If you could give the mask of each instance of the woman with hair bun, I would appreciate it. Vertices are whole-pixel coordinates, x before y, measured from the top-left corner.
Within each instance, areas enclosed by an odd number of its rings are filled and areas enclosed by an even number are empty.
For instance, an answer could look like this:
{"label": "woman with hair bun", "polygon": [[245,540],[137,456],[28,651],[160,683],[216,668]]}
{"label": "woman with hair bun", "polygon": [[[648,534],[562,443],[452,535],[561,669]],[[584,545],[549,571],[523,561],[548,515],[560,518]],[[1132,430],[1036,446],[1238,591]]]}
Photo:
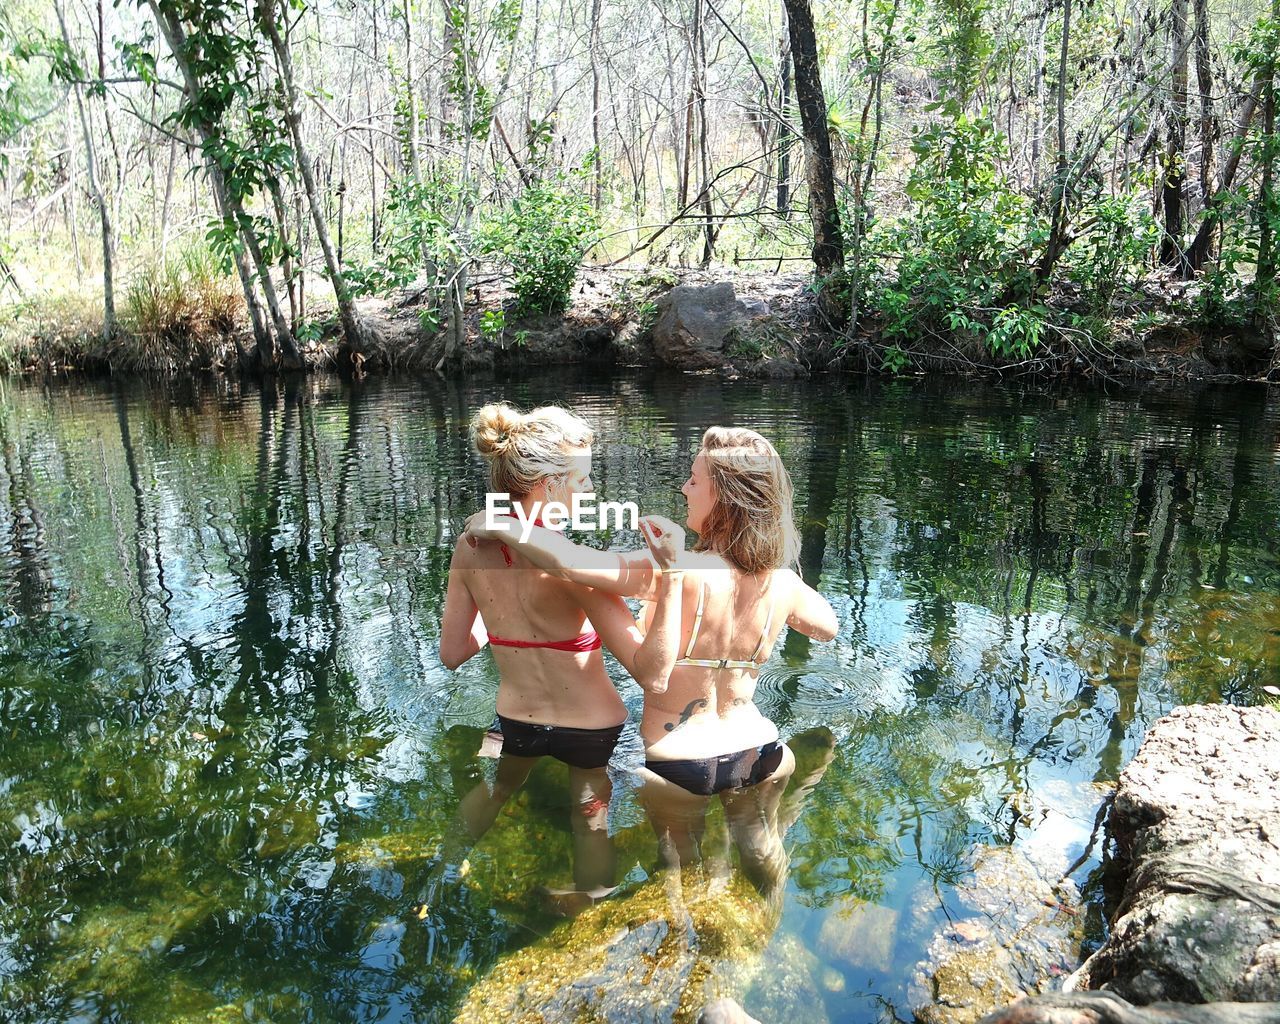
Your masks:
{"label": "woman with hair bun", "polygon": [[[486,527],[482,517],[472,516],[467,533],[478,539],[501,540],[550,573],[568,581],[618,595],[656,600],[659,586],[681,589],[680,654],[665,678],[636,679],[646,692],[640,732],[645,744],[644,799],[668,863],[696,860],[703,816],[709,797],[719,795],[748,873],[760,888],[772,887],[780,873],[781,837],[776,834],[777,803],[795,760],[773,724],[752,703],[758,674],[785,625],[822,641],[834,638],[838,624],[830,604],[796,573],[800,541],[794,524],[792,482],[777,452],[763,436],[749,429],[712,427],[707,430],[682,490],[688,505],[687,526],[699,535],[695,545],[666,568],[655,564],[647,552],[604,552],[574,544],[557,531],[534,528],[525,542],[504,526]],[[682,549],[683,530],[659,523],[657,540]],[[659,603],[663,619],[674,618],[669,597]]]}
{"label": "woman with hair bun", "polygon": [[[462,800],[460,814],[473,839],[478,839],[492,824],[504,803],[524,782],[539,757],[549,754],[568,765],[575,810],[571,815],[575,852],[575,884],[577,891],[598,896],[612,887],[614,867],[606,817],[612,787],[605,769],[628,714],[605,669],[601,649],[602,641],[634,677],[655,686],[675,662],[679,604],[668,601],[645,638],[620,597],[545,574],[509,545],[474,546],[459,538],[450,567],[441,631],[440,658],[452,670],[489,644],[500,676],[496,705],[503,746],[494,787],[481,784]],[[590,493],[592,429],[584,420],[555,405],[522,413],[504,402],[484,406],[472,421],[475,448],[488,463],[491,491],[503,493],[531,520],[548,500],[569,503],[574,492]],[[648,522],[644,526],[658,564],[670,564],[676,555],[669,532],[662,541]]]}

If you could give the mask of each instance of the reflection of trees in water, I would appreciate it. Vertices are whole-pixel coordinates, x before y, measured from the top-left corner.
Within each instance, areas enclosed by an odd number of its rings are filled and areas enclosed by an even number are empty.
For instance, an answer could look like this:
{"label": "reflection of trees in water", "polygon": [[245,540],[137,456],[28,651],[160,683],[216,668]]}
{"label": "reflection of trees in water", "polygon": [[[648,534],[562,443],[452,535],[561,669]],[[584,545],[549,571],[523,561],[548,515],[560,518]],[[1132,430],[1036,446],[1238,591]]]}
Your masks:
{"label": "reflection of trees in water", "polygon": [[[335,482],[321,474],[331,460],[317,448],[296,388],[286,386],[284,400],[270,388],[260,393],[255,467],[238,511],[236,494],[181,493],[142,468],[173,458],[174,450],[154,450],[134,427],[139,408],[118,398],[113,411],[135,512],[124,576],[137,586],[136,633],[145,644],[137,686],[121,694],[130,677],[112,650],[95,649],[87,628],[61,638],[84,655],[77,664],[57,663],[55,677],[32,679],[24,715],[29,731],[5,773],[24,780],[2,797],[16,820],[43,806],[53,815],[27,830],[43,854],[4,877],[24,885],[20,915],[4,933],[34,936],[65,906],[76,907],[76,920],[55,941],[35,944],[13,991],[98,990],[102,1011],[141,1015],[158,1010],[176,985],[206,980],[228,998],[262,989],[285,992],[311,964],[325,979],[314,987],[349,1005],[368,996],[369,977],[332,980],[329,972],[361,952],[377,905],[367,872],[322,867],[342,834],[365,829],[369,808],[350,807],[375,788],[380,751],[390,737],[384,715],[360,708],[355,677],[345,661],[346,630],[341,579],[360,464],[361,399],[350,395]],[[218,519],[224,573],[201,582],[201,594],[165,579],[166,554],[182,565],[191,553],[179,548],[187,532],[159,530],[160,509],[172,517],[176,502],[199,533],[206,517]],[[207,632],[183,638],[178,625],[192,597],[215,602],[224,618],[199,621]],[[138,969],[139,952],[152,943],[201,951],[193,960],[171,953],[163,965]],[[468,922],[453,921],[447,946],[486,930],[479,908]],[[421,793],[407,816],[402,805],[373,828],[398,828],[423,810]],[[447,828],[444,795],[433,790],[425,805],[437,807],[435,834]],[[24,666],[38,661],[38,632],[20,639]],[[315,891],[287,882],[332,873]],[[29,768],[42,757],[62,769],[33,776]],[[208,952],[227,949],[237,970]],[[418,987],[403,977],[391,987]]]}
{"label": "reflection of trees in water", "polygon": [[0,401],[0,447],[3,457],[6,514],[3,523],[3,538],[9,579],[4,580],[5,603],[22,618],[33,619],[51,612],[54,584],[46,532],[36,496],[29,450],[13,437],[10,408],[7,401]]}
{"label": "reflection of trees in water", "polygon": [[[972,421],[962,401],[922,410],[920,398],[879,406],[850,432],[867,452],[866,466],[879,477],[870,487],[891,501],[899,519],[883,538],[878,560],[912,598],[909,640],[928,649],[939,672],[916,677],[930,685],[966,689],[968,680],[951,678],[936,658],[954,643],[956,601],[981,606],[1004,618],[1005,647],[1017,646],[1017,654],[998,653],[999,670],[987,678],[1004,691],[1005,723],[1016,738],[1023,737],[1027,687],[1035,685],[1033,661],[1045,653],[1060,656],[1070,648],[1070,618],[1117,634],[1099,678],[1081,684],[1074,710],[1085,709],[1099,686],[1116,688],[1099,774],[1108,775],[1119,764],[1139,707],[1135,688],[1148,646],[1169,634],[1202,583],[1202,551],[1216,540],[1218,564],[1228,563],[1229,538],[1248,521],[1256,538],[1276,513],[1275,479],[1260,482],[1253,473],[1273,428],[1252,399],[1235,409],[1210,404],[1180,422],[1131,402],[1066,401],[1033,395],[1022,405],[983,407]],[[872,493],[832,526],[849,531],[848,518],[871,526],[883,513]],[[1062,613],[1064,634],[1056,639],[1032,638],[1032,627],[1045,612]],[[841,489],[852,493],[868,482],[847,481]],[[1229,431],[1218,430],[1213,420],[1231,420]],[[1219,569],[1215,577],[1225,585],[1228,573]],[[1117,551],[1128,555],[1118,563],[1110,555]]]}
{"label": "reflection of trees in water", "polygon": [[[6,612],[18,620],[0,636],[1,776],[15,780],[0,796],[0,934],[22,936],[21,969],[7,987],[50,1017],[93,988],[102,1013],[158,1015],[182,986],[232,999],[308,986],[343,1007],[408,1005],[423,1016],[458,998],[469,974],[543,921],[526,894],[560,866],[558,782],[542,781],[479,846],[468,880],[433,856],[476,761],[441,728],[442,700],[409,701],[427,721],[397,718],[396,699],[471,685],[484,705],[486,679],[457,682],[433,665],[450,538],[484,494],[483,467],[468,447],[467,417],[504,388],[477,382],[402,388],[317,381],[194,392],[175,405],[165,392],[18,389],[0,395],[0,545]],[[802,901],[825,904],[847,893],[879,900],[913,859],[941,887],[957,877],[971,844],[1014,833],[1033,768],[1113,779],[1147,721],[1176,698],[1249,700],[1280,662],[1275,405],[1250,392],[1170,414],[1156,402],[974,392],[949,400],[894,385],[870,403],[845,394],[767,388],[740,394],[715,381],[684,385],[666,378],[582,385],[608,443],[597,458],[601,494],[676,510],[691,448],[711,421],[753,425],[785,449],[804,520],[804,572],[840,601],[845,631],[831,660],[885,656],[873,605],[902,607],[899,643],[882,664],[902,677],[902,706],[875,710],[839,704],[840,753],[793,833],[793,881]],[[829,655],[790,639],[782,655],[793,669],[778,718],[803,725],[799,678]],[[574,405],[576,388],[548,376],[507,395],[527,405],[553,398]],[[190,953],[138,955],[153,942]]]}

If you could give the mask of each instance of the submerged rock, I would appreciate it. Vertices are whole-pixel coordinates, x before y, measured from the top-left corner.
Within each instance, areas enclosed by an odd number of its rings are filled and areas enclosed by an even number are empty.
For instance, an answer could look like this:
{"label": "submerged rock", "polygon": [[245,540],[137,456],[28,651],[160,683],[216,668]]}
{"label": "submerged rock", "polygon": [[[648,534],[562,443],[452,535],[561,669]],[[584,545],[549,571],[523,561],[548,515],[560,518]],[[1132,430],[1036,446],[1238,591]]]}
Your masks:
{"label": "submerged rock", "polygon": [[[789,971],[785,955],[762,957],[776,926],[777,911],[739,877],[728,882],[686,871],[684,884],[648,882],[629,895],[603,901],[531,946],[502,958],[470,992],[454,1024],[487,1024],[498,1021],[568,1024],[580,1021],[624,1024],[694,1024],[705,1006],[723,998],[741,1000],[765,970],[789,996],[792,1007],[770,997],[766,1019],[825,1020],[820,1000],[812,986],[794,983],[809,976],[808,964]],[[763,1012],[749,999],[746,1004],[753,1015]]]}
{"label": "submerged rock", "polygon": [[947,925],[935,935],[928,948],[926,959],[916,966],[908,996],[917,1020],[929,1024],[972,1024],[999,1007],[1064,975],[1078,959],[1081,937],[1078,893],[1070,879],[1053,884],[1041,875],[1032,860],[1015,847],[980,847],[975,851],[972,877],[956,891],[962,907],[972,913]]}
{"label": "submerged rock", "polygon": [[890,971],[899,915],[897,910],[851,898],[846,904],[830,913],[824,921],[819,934],[819,944],[829,959],[839,962],[846,967],[877,972]]}
{"label": "submerged rock", "polygon": [[1128,876],[1109,939],[1067,982],[1066,990],[1107,989],[1134,1003],[1280,1000],[1280,766],[1280,711],[1267,707],[1245,708],[1222,705],[1180,707],[1154,725],[1134,759],[1122,773],[1108,827],[1119,867]]}

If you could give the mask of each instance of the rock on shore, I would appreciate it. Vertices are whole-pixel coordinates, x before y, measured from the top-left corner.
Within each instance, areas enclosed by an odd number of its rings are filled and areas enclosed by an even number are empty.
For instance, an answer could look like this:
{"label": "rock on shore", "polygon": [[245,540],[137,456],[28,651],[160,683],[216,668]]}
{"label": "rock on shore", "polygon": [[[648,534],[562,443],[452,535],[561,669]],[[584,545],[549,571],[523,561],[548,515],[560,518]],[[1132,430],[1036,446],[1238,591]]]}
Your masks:
{"label": "rock on shore", "polygon": [[1063,993],[1018,1001],[986,1017],[982,1024],[1260,1024],[1280,1021],[1280,711],[1276,708],[1197,705],[1177,709],[1154,724],[1135,758],[1122,773],[1107,828],[1125,884],[1107,942],[1065,981]]}
{"label": "rock on shore", "polygon": [[1181,707],[1156,723],[1120,779],[1108,831],[1127,880],[1109,940],[1067,981],[1066,990],[1107,989],[1134,1003],[1280,1000],[1280,712],[1273,708],[1207,705]]}

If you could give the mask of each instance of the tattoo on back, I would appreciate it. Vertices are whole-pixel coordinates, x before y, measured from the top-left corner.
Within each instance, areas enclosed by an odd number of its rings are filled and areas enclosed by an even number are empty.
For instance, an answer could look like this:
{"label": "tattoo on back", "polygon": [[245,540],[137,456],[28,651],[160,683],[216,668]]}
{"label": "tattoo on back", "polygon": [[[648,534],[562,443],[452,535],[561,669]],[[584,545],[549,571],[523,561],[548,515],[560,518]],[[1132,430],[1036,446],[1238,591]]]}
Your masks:
{"label": "tattoo on back", "polygon": [[674,724],[669,722],[664,725],[665,731],[672,731],[678,725],[683,725],[696,711],[707,706],[709,702],[705,699],[696,699],[691,701],[682,712],[677,723]]}

